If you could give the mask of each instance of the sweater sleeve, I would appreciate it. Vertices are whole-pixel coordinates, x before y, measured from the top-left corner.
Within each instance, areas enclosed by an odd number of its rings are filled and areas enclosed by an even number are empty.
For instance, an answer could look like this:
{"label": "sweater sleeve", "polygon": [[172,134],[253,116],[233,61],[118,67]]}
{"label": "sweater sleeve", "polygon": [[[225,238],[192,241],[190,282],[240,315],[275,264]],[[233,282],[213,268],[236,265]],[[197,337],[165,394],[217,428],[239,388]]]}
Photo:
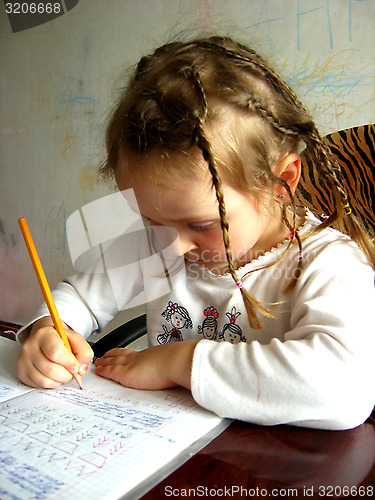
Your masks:
{"label": "sweater sleeve", "polygon": [[[58,284],[52,293],[61,320],[74,330],[87,338],[93,331],[101,330],[136,296],[143,290],[143,281],[140,269],[136,270],[132,265],[132,273],[124,272],[124,277],[119,270],[114,281],[109,278],[108,273],[81,273],[70,277]],[[47,304],[42,304],[32,319],[20,329],[17,335],[17,341],[21,343],[27,338],[32,324],[39,319],[49,315]]]}
{"label": "sweater sleeve", "polygon": [[[97,247],[82,255],[79,267],[86,272],[80,272],[59,283],[52,293],[61,320],[86,338],[94,331],[103,329],[130,301],[144,290],[144,266],[150,259],[150,248],[147,244],[147,235],[145,231],[137,228],[107,243],[99,253]],[[43,303],[32,319],[20,329],[17,335],[17,340],[21,343],[27,338],[32,324],[39,319],[49,315],[47,305]]]}
{"label": "sweater sleeve", "polygon": [[369,416],[375,403],[375,387],[373,383],[373,361],[375,349],[374,315],[375,299],[373,272],[354,245],[332,244],[326,248],[310,262],[306,264],[294,290],[291,305],[290,328],[282,340],[274,338],[267,345],[256,341],[234,345],[203,340],[199,342],[194,352],[191,383],[193,396],[198,403],[221,416],[235,418],[264,425],[289,424],[328,429],[345,429],[360,425]]}

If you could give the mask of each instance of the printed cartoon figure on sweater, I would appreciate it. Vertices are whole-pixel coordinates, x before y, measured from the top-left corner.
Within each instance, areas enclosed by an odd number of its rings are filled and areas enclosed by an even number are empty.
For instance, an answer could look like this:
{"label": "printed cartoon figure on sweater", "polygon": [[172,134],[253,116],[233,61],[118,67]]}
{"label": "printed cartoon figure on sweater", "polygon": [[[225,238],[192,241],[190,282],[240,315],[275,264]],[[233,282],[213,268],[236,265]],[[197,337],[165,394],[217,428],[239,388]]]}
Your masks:
{"label": "printed cartoon figure on sweater", "polygon": [[161,313],[172,326],[172,329],[168,330],[167,325],[162,325],[164,333],[158,335],[157,340],[159,344],[167,344],[167,343],[183,341],[182,330],[185,328],[192,328],[193,325],[188,312],[186,308],[170,301],[169,302],[165,310]]}
{"label": "printed cartoon figure on sweater", "polygon": [[212,306],[205,308],[204,313],[205,318],[202,324],[198,326],[198,333],[202,335],[204,339],[211,340],[216,340],[218,337],[218,326],[217,319],[219,315],[217,310]]}
{"label": "printed cartoon figure on sweater", "polygon": [[242,334],[242,330],[235,322],[237,318],[241,313],[236,311],[234,306],[229,314],[227,311],[226,315],[229,319],[229,323],[225,324],[221,333],[220,336],[221,339],[232,344],[237,344],[241,342],[246,342],[246,338]]}

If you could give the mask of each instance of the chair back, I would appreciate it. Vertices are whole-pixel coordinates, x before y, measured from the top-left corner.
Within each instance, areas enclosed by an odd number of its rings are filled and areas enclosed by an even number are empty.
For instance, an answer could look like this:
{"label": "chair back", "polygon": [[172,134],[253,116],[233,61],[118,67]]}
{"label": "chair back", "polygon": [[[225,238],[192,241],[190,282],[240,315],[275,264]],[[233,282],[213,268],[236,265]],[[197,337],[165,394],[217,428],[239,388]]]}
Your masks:
{"label": "chair back", "polygon": [[[347,191],[349,202],[354,214],[361,220],[368,231],[375,235],[375,124],[369,124],[335,132],[324,137],[324,139],[341,168],[345,187]],[[312,160],[307,149],[301,153],[302,163],[302,174],[299,189],[299,197],[302,203],[320,218],[324,214],[333,210],[333,202],[332,195],[322,180],[316,174]]]}

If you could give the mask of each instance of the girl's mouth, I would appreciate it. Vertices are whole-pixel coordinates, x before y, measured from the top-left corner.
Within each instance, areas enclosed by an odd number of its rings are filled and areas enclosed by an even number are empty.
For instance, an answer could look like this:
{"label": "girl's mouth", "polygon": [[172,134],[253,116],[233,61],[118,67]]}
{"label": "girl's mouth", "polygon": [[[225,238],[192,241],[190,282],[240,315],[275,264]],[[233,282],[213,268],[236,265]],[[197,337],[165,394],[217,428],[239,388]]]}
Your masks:
{"label": "girl's mouth", "polygon": [[199,263],[203,263],[203,259],[198,259],[196,255],[191,255],[185,254],[184,258],[188,261],[190,262]]}

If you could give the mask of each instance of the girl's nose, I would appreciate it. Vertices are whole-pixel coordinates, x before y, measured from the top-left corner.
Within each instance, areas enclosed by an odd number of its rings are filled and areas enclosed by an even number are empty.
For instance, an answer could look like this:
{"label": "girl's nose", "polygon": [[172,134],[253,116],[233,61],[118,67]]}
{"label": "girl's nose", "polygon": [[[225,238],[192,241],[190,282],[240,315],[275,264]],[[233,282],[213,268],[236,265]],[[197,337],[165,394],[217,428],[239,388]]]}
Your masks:
{"label": "girl's nose", "polygon": [[198,248],[198,246],[191,237],[190,232],[170,227],[159,225],[152,223],[153,229],[159,240],[167,246],[168,246],[170,251],[175,255],[181,256]]}
{"label": "girl's nose", "polygon": [[180,234],[181,254],[184,255],[190,252],[192,252],[199,247],[198,246],[193,240],[192,240],[188,237],[184,236]]}

